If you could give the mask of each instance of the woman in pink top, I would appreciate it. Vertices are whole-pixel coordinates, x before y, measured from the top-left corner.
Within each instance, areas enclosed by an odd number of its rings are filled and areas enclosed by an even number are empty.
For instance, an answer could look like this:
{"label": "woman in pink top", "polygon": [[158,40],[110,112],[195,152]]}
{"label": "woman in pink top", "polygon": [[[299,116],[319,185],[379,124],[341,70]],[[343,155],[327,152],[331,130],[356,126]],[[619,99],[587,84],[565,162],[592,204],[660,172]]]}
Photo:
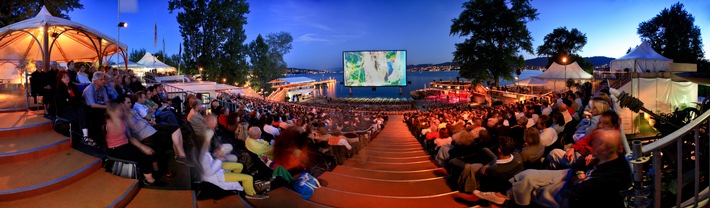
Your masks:
{"label": "woman in pink top", "polygon": [[146,185],[160,186],[164,183],[158,181],[154,178],[152,173],[154,172],[152,163],[154,151],[149,147],[141,143],[136,139],[128,136],[124,119],[124,113],[126,109],[120,104],[112,102],[109,103],[106,118],[106,142],[108,147],[107,151],[107,155],[116,158],[137,162],[139,170],[140,170],[146,178],[142,181]]}

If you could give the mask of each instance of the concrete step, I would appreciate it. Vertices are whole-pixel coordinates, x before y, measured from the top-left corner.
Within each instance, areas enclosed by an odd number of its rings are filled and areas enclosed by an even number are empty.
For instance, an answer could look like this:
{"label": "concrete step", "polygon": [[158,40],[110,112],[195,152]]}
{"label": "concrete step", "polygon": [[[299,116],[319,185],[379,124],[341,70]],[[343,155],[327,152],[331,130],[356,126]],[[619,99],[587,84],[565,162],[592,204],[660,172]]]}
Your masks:
{"label": "concrete step", "polygon": [[227,197],[217,200],[207,199],[209,200],[201,200],[197,201],[197,207],[200,208],[251,208],[253,207],[244,200],[244,199],[239,196],[234,195],[236,196],[231,196]]}
{"label": "concrete step", "polygon": [[[258,200],[252,199],[245,199],[251,206],[259,208],[274,207],[304,208],[327,207],[321,204],[315,203],[314,202],[302,199],[301,195],[287,188],[284,187],[273,190],[268,193],[270,197],[267,199]],[[316,192],[320,190],[321,189],[317,189]]]}
{"label": "concrete step", "polygon": [[447,175],[446,171],[442,168],[426,170],[414,171],[404,171],[396,172],[372,170],[368,169],[357,168],[346,166],[337,166],[333,171],[333,173],[346,174],[344,175],[357,176],[371,178],[375,179],[396,180],[407,180],[428,179],[438,177],[442,177]]}
{"label": "concrete step", "polygon": [[29,197],[53,191],[83,179],[88,175],[100,168],[100,160],[73,149],[67,149],[47,156],[25,161],[4,164],[0,164],[0,182],[0,201],[13,200],[21,198]]}
{"label": "concrete step", "polygon": [[187,208],[192,208],[197,207],[197,201],[195,197],[194,191],[190,190],[161,190],[142,188],[129,204],[125,207],[132,208],[155,207]]}
{"label": "concrete step", "polygon": [[26,135],[12,138],[0,139],[0,164],[5,164],[35,159],[53,154],[62,151],[66,150],[71,148],[71,140],[64,136],[50,130],[44,130],[30,135]]}
{"label": "concrete step", "polygon": [[395,180],[375,179],[367,177],[353,176],[329,172],[322,174],[319,178],[333,183],[328,183],[328,188],[351,192],[365,194],[369,194],[387,196],[425,196],[448,193],[452,191],[451,188],[446,185],[446,178],[442,177],[437,177],[426,179],[400,180]]}
{"label": "concrete step", "polygon": [[102,170],[95,170],[74,183],[61,186],[50,192],[43,194],[34,194],[30,197],[8,201],[0,201],[0,207],[26,208],[43,207],[63,208],[92,207],[125,207],[128,203],[135,195],[139,188],[137,180],[123,178],[113,175]]}

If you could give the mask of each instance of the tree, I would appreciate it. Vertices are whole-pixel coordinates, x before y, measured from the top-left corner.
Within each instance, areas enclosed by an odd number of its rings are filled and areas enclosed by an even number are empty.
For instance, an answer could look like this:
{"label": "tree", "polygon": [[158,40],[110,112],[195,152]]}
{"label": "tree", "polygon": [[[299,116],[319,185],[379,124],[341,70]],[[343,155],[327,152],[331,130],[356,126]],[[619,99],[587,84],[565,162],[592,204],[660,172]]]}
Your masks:
{"label": "tree", "polygon": [[293,37],[287,32],[282,31],[278,33],[271,33],[266,35],[266,43],[269,47],[269,56],[271,60],[274,64],[274,74],[281,76],[281,75],[286,74],[287,65],[283,58],[285,54],[289,53],[292,48]]}
{"label": "tree", "polygon": [[246,77],[248,66],[246,61],[247,49],[244,43],[246,36],[243,26],[247,23],[245,15],[249,13],[249,4],[244,0],[219,1],[215,0],[170,0],[168,8],[171,12],[178,10],[177,20],[180,26],[180,31],[183,41],[182,65],[188,74],[197,74],[199,68],[204,68],[203,72],[207,80],[220,81],[226,78],[228,83],[236,83],[241,84],[247,81]]}
{"label": "tree", "polygon": [[640,36],[642,40],[647,41],[651,44],[652,48],[665,57],[672,59],[676,62],[685,63],[696,63],[704,58],[704,54],[702,47],[701,31],[699,27],[694,24],[694,17],[686,11],[681,3],[674,3],[670,9],[666,8],[659,14],[650,20],[640,23],[637,32]]}
{"label": "tree", "polygon": [[0,2],[0,28],[35,16],[41,9],[44,5],[50,13],[55,16],[67,19],[71,18],[66,14],[76,9],[83,9],[83,5],[77,0],[4,0]]}
{"label": "tree", "polygon": [[136,49],[132,49],[129,54],[129,58],[128,60],[132,62],[138,62],[146,53],[146,49],[142,48],[137,50]]}
{"label": "tree", "polygon": [[261,35],[258,35],[256,39],[252,41],[249,45],[249,54],[251,65],[252,72],[251,81],[252,85],[258,89],[263,89],[266,91],[269,87],[267,83],[272,80],[277,76],[274,72],[273,67],[274,67],[274,63],[269,56],[270,48]]}
{"label": "tree", "polygon": [[561,61],[563,57],[567,57],[568,61],[566,64],[580,60],[573,60],[569,58],[571,55],[575,55],[587,44],[587,36],[576,28],[569,30],[565,27],[561,27],[554,29],[552,33],[548,34],[544,37],[544,43],[537,48],[537,56],[548,56],[548,66],[553,61],[560,63],[565,64]]}
{"label": "tree", "polygon": [[524,60],[519,51],[523,50],[533,54],[531,35],[526,25],[530,21],[536,20],[538,14],[536,9],[532,8],[528,0],[471,0],[463,4],[464,11],[456,18],[452,20],[450,34],[468,38],[462,44],[457,42],[453,62],[460,67],[459,75],[472,80],[475,83],[482,83],[493,79],[496,87],[500,77],[511,81],[513,77],[514,66],[524,66]]}

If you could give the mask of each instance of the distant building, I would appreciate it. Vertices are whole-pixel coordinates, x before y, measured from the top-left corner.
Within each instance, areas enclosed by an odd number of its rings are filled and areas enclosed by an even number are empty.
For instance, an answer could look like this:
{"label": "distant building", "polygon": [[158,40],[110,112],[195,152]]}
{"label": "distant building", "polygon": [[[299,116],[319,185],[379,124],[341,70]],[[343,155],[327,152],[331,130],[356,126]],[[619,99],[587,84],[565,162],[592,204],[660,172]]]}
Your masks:
{"label": "distant building", "polygon": [[288,101],[293,102],[297,102],[304,101],[313,97],[314,96],[315,86],[316,80],[310,78],[304,77],[289,77],[285,78],[281,78],[273,80],[269,82],[273,86],[271,87],[280,89],[276,91],[269,96],[271,100],[280,101],[284,98],[288,96]]}

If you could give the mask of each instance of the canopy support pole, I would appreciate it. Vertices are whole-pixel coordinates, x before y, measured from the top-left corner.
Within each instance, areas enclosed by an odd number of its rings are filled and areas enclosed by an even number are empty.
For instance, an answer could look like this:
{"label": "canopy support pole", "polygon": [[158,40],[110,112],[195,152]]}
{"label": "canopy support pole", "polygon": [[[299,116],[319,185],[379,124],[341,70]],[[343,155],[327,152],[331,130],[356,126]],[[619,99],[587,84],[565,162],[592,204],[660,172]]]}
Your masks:
{"label": "canopy support pole", "polygon": [[42,33],[43,39],[43,44],[44,46],[42,52],[43,50],[43,68],[45,71],[49,71],[50,67],[49,63],[50,61],[49,40],[48,36],[49,38],[48,32],[49,34],[48,27],[46,24],[43,27],[43,35]]}

